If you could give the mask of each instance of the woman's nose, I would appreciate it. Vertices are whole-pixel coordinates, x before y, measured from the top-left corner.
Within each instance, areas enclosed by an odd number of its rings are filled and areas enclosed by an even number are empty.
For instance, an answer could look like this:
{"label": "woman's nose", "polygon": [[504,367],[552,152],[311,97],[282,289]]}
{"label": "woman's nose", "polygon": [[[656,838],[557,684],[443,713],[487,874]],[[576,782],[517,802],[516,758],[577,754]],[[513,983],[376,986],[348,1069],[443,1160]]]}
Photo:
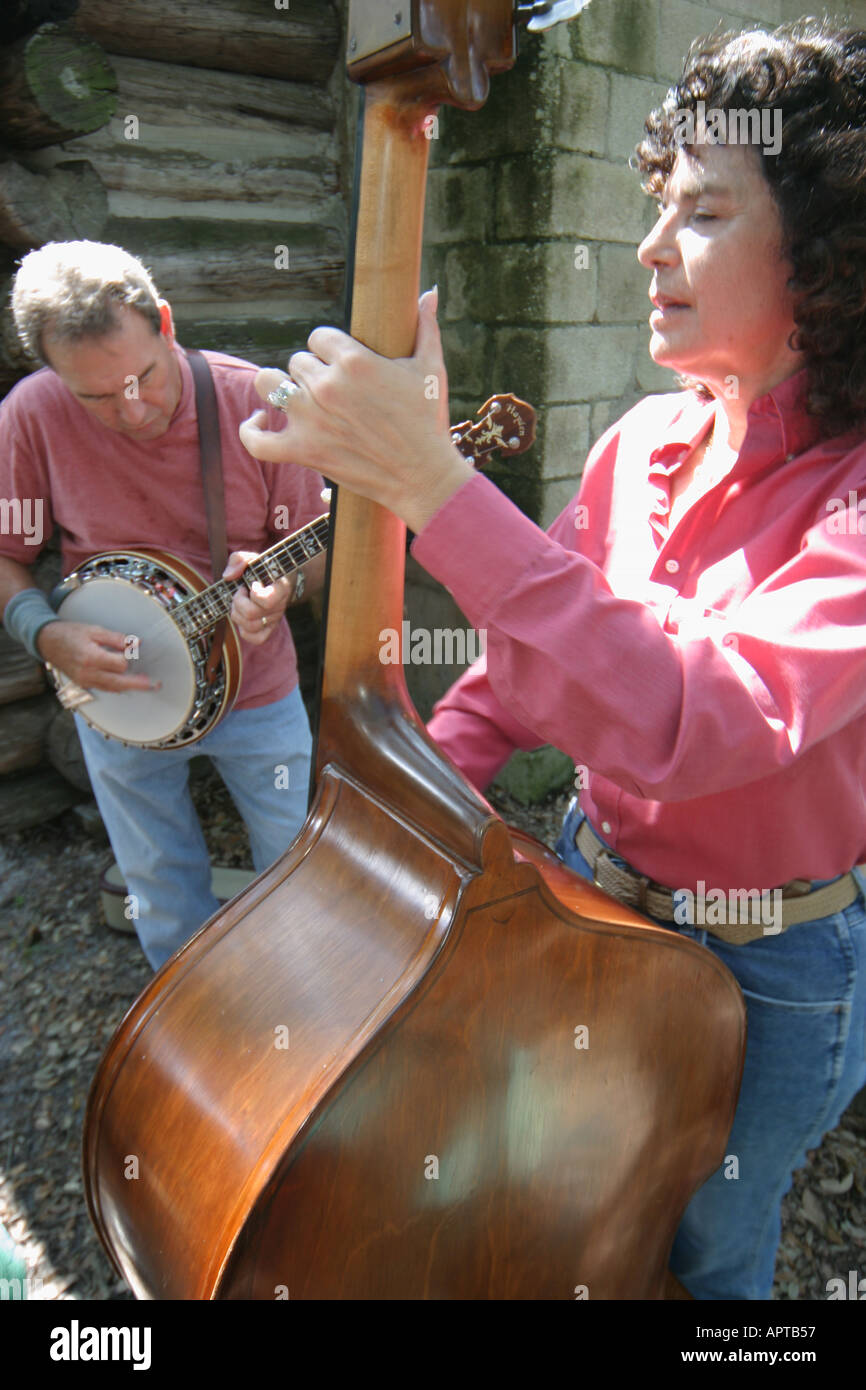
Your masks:
{"label": "woman's nose", "polygon": [[677,259],[678,252],[672,226],[672,221],[669,211],[662,211],[657,221],[638,248],[637,255],[640,264],[651,271],[658,264],[665,263],[669,264]]}

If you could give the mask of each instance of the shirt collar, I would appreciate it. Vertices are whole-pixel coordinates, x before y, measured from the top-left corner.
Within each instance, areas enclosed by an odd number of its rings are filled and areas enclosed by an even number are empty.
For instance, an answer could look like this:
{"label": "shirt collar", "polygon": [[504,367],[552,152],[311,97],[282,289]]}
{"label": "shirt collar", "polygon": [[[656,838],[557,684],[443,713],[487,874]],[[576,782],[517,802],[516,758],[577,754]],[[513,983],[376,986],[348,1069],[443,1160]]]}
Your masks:
{"label": "shirt collar", "polygon": [[[801,454],[821,437],[819,422],[807,413],[808,369],[803,368],[754,401],[748,412],[746,433],[735,470],[747,472]],[[704,400],[691,390],[682,400],[681,408],[673,417],[663,435],[661,443],[649,454],[650,473],[656,476],[672,473],[705,434],[715,413],[716,400]]]}

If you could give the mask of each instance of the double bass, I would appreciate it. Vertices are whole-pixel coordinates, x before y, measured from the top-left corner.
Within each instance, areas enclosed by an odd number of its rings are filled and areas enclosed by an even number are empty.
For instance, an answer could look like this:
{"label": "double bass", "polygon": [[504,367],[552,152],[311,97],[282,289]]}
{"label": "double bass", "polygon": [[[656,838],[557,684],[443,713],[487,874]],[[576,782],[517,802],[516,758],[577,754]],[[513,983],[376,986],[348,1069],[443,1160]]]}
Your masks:
{"label": "double bass", "polygon": [[[736,1103],[744,1052],[745,1012],[738,985],[710,951],[644,920],[571,872],[537,841],[508,828],[433,744],[409,700],[401,666],[379,661],[379,633],[402,623],[405,530],[396,515],[344,490],[335,508],[314,800],[306,824],[285,855],[212,919],[161,968],[122,1021],[101,1062],[89,1096],[84,1139],[85,1186],[92,1219],[115,1266],[138,1297],[169,1299],[654,1299],[672,1296],[667,1262],[676,1227],[693,1192],[721,1162]],[[388,357],[411,355],[416,327],[429,120],[442,103],[475,110],[516,56],[516,12],[511,0],[414,0],[404,6],[353,0],[349,14],[348,71],[366,90],[351,332]],[[541,16],[565,6],[518,6]]]}

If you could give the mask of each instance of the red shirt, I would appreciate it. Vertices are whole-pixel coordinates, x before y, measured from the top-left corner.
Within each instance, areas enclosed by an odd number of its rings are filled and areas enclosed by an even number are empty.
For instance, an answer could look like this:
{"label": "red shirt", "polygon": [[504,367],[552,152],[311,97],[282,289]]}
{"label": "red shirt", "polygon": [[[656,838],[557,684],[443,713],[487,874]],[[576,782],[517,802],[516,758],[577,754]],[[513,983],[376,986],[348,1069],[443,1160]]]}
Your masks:
{"label": "red shirt", "polygon": [[667,528],[670,477],[707,430],[715,407],[690,393],[650,397],[610,428],[590,454],[578,498],[563,511],[546,536],[481,475],[470,479],[437,513],[412,544],[415,557],[450,590],[474,627],[487,629],[487,652],[436,706],[429,731],[472,781],[482,788],[514,750],[551,742],[589,771],[581,803],[598,832],[632,865],[663,885],[772,888],[794,878],[827,879],[866,859],[866,520],[866,441],[860,433],[822,441],[804,406],[805,372],[800,372],[751,405],[744,444],[730,473]]}
{"label": "red shirt", "polygon": [[[55,522],[60,526],[64,575],[98,551],[150,546],[165,548],[194,566],[210,583],[212,575],[199,456],[198,434],[191,369],[183,352],[175,348],[182,376],[182,395],[167,432],[153,441],[139,441],[107,428],[81,405],[52,370],[45,368],[19,382],[0,405],[0,497],[42,501],[42,541],[50,539]],[[266,549],[327,510],[320,496],[323,485],[320,475],[298,467],[258,462],[239,443],[238,424],[263,405],[253,386],[258,367],[230,356],[207,352],[218,401],[229,551]],[[243,677],[235,709],[258,707],[281,698],[297,686],[297,660],[288,625],[283,621],[265,645],[242,643]],[[31,565],[41,549],[22,535],[0,534],[0,555]],[[284,422],[279,412],[272,412],[271,428]]]}

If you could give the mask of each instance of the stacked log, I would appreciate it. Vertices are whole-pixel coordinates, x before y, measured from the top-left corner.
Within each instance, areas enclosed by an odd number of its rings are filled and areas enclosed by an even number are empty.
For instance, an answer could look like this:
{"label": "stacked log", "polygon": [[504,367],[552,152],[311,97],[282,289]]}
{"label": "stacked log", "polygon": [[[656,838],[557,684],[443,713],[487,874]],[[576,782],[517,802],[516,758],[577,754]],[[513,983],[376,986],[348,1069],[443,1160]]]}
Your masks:
{"label": "stacked log", "polygon": [[117,4],[117,0],[79,0],[78,24],[111,53],[160,60],[168,58],[183,65],[298,81],[326,83],[332,72],[340,38],[337,12],[327,0],[293,0],[264,5],[261,0],[155,0],[139,5]]}
{"label": "stacked log", "polygon": [[25,149],[55,144],[71,136],[97,129],[110,118],[116,106],[116,81],[112,67],[102,49],[70,24],[44,24],[33,33],[0,51],[0,137],[6,144]]}
{"label": "stacked log", "polygon": [[85,238],[98,240],[105,226],[108,214],[107,192],[102,181],[88,160],[66,160],[57,165],[46,175],[34,173],[12,159],[0,162],[0,241],[17,251],[26,251],[52,240]]}

